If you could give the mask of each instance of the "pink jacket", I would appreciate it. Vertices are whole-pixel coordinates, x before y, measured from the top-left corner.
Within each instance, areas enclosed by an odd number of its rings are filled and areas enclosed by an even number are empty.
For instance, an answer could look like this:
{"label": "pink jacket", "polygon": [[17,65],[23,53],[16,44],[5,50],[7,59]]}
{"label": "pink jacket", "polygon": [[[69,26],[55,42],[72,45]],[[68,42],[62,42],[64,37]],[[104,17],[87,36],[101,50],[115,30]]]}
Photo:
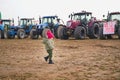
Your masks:
{"label": "pink jacket", "polygon": [[54,37],[53,33],[49,30],[48,29],[47,34],[48,39],[50,39],[54,38]]}

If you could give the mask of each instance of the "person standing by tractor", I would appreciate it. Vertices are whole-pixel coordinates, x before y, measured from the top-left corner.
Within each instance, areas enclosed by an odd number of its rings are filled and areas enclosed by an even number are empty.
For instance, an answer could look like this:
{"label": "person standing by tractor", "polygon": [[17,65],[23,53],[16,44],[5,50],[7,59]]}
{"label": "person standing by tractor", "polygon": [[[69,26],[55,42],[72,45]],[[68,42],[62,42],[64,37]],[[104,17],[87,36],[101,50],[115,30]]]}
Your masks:
{"label": "person standing by tractor", "polygon": [[49,60],[48,64],[54,64],[54,62],[52,60],[53,51],[54,47],[54,41],[53,40],[54,36],[52,32],[51,31],[48,26],[46,26],[43,31],[42,34],[43,39],[43,43],[45,46],[46,50],[48,54],[48,56],[44,57],[45,61],[48,61],[49,58]]}

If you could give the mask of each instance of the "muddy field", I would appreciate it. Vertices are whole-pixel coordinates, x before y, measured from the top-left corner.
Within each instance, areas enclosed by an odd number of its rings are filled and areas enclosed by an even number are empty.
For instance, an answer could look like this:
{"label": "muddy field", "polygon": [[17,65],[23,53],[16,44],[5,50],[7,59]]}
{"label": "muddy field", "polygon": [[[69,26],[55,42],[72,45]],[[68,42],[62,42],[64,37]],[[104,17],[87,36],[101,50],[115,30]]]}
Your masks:
{"label": "muddy field", "polygon": [[55,44],[54,55],[53,59],[55,64],[49,64],[46,62],[45,62],[43,57],[47,55],[46,50],[45,52],[44,46],[41,39],[37,40],[25,39],[21,40],[17,39],[9,40],[10,39],[6,39],[4,40],[0,40],[0,80],[120,80],[120,40],[99,40],[95,39],[91,40],[88,39],[84,40],[73,40],[75,39],[67,40],[61,40],[55,39]]}

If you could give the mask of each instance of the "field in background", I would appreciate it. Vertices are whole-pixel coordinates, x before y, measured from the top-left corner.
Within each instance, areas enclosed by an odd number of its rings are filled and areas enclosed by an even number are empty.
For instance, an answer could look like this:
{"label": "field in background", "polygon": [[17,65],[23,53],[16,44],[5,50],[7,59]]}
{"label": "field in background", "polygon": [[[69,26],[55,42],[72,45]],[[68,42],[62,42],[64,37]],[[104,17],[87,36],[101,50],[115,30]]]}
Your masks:
{"label": "field in background", "polygon": [[44,46],[41,39],[37,40],[25,39],[22,40],[18,39],[8,40],[10,39],[3,39],[1,40],[0,41],[0,80],[120,80],[120,40],[99,40],[95,39],[91,40],[88,39],[84,40],[61,40],[55,39],[55,44],[54,55],[53,59],[55,64],[47,64],[47,62],[45,62],[43,57],[47,55],[47,53],[44,48]]}

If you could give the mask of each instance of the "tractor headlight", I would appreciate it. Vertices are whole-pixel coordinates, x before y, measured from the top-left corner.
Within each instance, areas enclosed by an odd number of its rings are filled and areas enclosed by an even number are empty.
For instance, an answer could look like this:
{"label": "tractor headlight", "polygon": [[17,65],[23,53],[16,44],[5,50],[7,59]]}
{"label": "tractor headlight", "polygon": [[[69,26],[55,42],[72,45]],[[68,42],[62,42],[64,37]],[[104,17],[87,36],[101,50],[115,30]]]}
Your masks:
{"label": "tractor headlight", "polygon": [[70,27],[72,23],[71,22],[67,22],[67,27]]}

